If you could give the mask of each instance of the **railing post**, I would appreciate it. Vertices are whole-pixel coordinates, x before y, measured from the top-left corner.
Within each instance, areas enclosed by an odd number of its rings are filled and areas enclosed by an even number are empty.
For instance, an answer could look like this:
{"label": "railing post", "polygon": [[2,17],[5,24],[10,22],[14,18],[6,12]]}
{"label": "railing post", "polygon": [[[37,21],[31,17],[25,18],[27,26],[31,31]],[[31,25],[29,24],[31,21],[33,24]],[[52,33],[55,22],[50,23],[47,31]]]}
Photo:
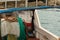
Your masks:
{"label": "railing post", "polygon": [[36,0],[36,8],[38,5],[38,0]]}
{"label": "railing post", "polygon": [[7,1],[5,1],[5,10],[7,7]]}
{"label": "railing post", "polygon": [[15,3],[15,8],[17,8],[17,1],[19,0],[16,0]]}
{"label": "railing post", "polygon": [[28,7],[28,0],[26,0],[25,3],[25,7]]}
{"label": "railing post", "polygon": [[56,0],[53,1],[55,2],[54,6],[56,6]]}
{"label": "railing post", "polygon": [[48,0],[46,0],[46,7],[48,4]]}

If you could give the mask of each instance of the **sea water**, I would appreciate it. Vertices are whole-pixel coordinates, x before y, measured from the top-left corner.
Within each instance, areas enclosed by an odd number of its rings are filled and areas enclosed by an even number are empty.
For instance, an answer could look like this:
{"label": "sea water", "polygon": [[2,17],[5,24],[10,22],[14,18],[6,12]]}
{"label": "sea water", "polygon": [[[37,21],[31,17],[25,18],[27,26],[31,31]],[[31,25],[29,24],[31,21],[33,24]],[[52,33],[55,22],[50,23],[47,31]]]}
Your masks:
{"label": "sea water", "polygon": [[39,19],[42,27],[54,34],[60,37],[60,8],[59,10],[55,10],[54,8],[54,10],[52,9],[50,10],[40,10],[36,11],[38,12]]}

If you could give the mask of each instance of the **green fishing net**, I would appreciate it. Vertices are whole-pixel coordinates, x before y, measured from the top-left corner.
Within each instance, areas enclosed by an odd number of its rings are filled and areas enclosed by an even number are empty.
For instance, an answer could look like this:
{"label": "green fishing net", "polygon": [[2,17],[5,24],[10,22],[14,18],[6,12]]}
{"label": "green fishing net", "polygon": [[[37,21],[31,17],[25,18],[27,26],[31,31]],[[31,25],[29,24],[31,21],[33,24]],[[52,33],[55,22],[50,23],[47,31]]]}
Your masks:
{"label": "green fishing net", "polygon": [[25,26],[22,19],[23,18],[17,17],[18,22],[20,26],[20,38],[19,36],[18,40],[26,40],[25,28]]}

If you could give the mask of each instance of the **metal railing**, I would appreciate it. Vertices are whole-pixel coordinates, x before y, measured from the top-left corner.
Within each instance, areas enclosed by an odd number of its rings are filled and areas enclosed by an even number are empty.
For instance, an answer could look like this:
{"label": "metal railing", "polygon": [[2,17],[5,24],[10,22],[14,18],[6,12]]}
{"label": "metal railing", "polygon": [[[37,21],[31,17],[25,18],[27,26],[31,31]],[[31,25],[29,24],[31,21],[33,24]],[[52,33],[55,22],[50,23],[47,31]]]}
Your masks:
{"label": "metal railing", "polygon": [[[18,4],[19,4],[22,8],[24,4],[24,7],[28,7],[35,6],[35,7],[40,6],[49,6],[48,3],[50,1],[46,0],[45,0],[45,4],[44,2],[39,0],[40,1],[37,0],[33,2],[28,2],[28,0],[0,0],[0,2],[1,6],[2,4],[3,5],[2,3],[1,5],[2,2],[3,3],[4,1],[4,7],[6,9],[8,5],[13,5],[11,6],[15,5],[14,9],[15,8],[19,7],[18,6]],[[54,2],[53,6],[56,6],[57,0],[54,0]],[[7,3],[10,2],[15,2],[11,4],[9,4]],[[21,1],[22,1],[22,2],[21,3]],[[18,3],[18,2],[19,2],[20,3]],[[51,6],[52,6],[52,5],[51,4]],[[12,6],[12,8],[13,8],[13,7]]]}

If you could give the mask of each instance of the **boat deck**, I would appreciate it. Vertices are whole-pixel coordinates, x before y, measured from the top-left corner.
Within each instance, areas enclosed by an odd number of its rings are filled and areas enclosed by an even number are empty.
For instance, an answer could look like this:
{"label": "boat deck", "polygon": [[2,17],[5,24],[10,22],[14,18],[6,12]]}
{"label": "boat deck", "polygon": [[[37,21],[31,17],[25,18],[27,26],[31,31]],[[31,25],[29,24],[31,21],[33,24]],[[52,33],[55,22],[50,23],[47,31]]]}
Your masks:
{"label": "boat deck", "polygon": [[40,39],[34,38],[27,38],[27,40],[38,40]]}

